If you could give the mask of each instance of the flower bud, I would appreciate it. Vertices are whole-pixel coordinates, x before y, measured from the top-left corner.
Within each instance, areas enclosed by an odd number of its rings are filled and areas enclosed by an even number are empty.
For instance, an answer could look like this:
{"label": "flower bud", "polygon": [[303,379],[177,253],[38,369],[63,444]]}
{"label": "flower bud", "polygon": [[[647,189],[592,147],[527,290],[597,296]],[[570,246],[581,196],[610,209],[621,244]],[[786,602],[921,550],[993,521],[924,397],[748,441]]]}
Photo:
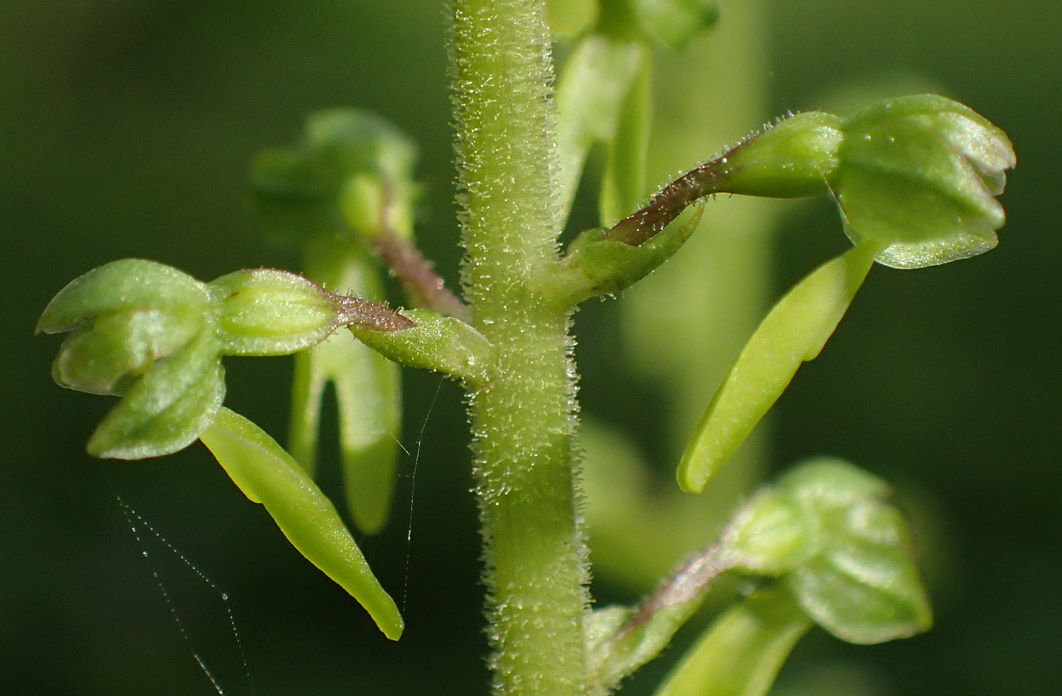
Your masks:
{"label": "flower bud", "polygon": [[150,261],[130,259],[108,263],[72,281],[49,302],[36,328],[47,333],[71,332],[62,345],[51,370],[57,384],[88,393],[122,395],[122,400],[105,418],[89,441],[88,451],[95,456],[132,459],[163,455],[179,450],[194,441],[215,416],[225,393],[221,356],[285,354],[317,344],[340,326],[358,324],[375,331],[396,331],[411,328],[415,323],[382,305],[357,298],[334,294],[294,273],[264,269],[235,272],[205,284],[173,268]]}
{"label": "flower bud", "polygon": [[843,124],[844,139],[839,154],[841,164],[830,179],[844,216],[846,233],[856,243],[866,238],[889,244],[876,258],[882,264],[898,268],[918,268],[970,257],[992,249],[998,241],[995,233],[1005,222],[1004,210],[995,198],[1005,187],[1005,170],[1016,166],[1014,150],[1006,135],[983,117],[959,103],[934,95],[920,95],[883,101],[855,115]]}
{"label": "flower bud", "polygon": [[818,532],[818,550],[803,565],[786,576],[785,582],[805,612],[821,626],[839,638],[854,643],[871,644],[908,636],[927,630],[933,621],[925,591],[912,558],[911,534],[905,517],[884,499],[890,490],[885,482],[841,460],[821,458],[806,461],[778,481],[775,490],[797,503],[809,520],[813,520]]}

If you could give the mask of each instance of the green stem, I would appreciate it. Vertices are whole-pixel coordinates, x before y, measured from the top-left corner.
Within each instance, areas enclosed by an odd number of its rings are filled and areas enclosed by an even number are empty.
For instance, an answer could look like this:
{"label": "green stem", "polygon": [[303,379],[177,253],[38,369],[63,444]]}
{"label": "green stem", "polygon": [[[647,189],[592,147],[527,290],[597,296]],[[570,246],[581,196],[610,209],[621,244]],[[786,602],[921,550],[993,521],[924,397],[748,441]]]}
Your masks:
{"label": "green stem", "polygon": [[484,545],[494,693],[557,696],[587,692],[582,621],[587,602],[585,542],[577,509],[572,444],[576,426],[571,342],[568,333],[571,309],[549,300],[538,288],[546,276],[544,268],[556,262],[555,120],[550,93],[552,78],[549,35],[542,0],[453,0],[453,69],[463,247],[466,251],[463,278],[477,327],[494,345],[495,357],[486,382],[470,394],[470,414],[474,434],[475,476]]}

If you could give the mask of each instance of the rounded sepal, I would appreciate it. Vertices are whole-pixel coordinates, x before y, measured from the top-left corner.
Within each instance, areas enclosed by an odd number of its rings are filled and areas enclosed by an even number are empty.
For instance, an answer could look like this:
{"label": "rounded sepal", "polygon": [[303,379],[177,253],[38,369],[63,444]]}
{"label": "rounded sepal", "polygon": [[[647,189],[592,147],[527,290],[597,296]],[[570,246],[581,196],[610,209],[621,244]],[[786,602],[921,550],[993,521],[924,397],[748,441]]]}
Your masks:
{"label": "rounded sepal", "polygon": [[90,438],[87,449],[90,454],[101,458],[136,459],[160,456],[178,451],[193,443],[213,420],[223,400],[225,392],[224,372],[219,359],[216,339],[210,333],[204,333],[176,355],[158,362],[130,387],[116,407],[109,412]]}
{"label": "rounded sepal", "polygon": [[160,309],[169,308],[206,309],[210,299],[205,284],[170,266],[143,259],[121,259],[93,269],[72,281],[55,295],[46,307],[37,324],[36,331],[50,334],[71,331],[97,315],[121,311],[149,308]]}
{"label": "rounded sepal", "polygon": [[140,376],[156,362],[179,351],[204,330],[206,324],[204,312],[180,307],[167,310],[147,308],[113,312],[97,315],[79,326],[63,343],[52,366],[52,375],[57,384],[66,388],[93,394],[120,394],[129,381]]}

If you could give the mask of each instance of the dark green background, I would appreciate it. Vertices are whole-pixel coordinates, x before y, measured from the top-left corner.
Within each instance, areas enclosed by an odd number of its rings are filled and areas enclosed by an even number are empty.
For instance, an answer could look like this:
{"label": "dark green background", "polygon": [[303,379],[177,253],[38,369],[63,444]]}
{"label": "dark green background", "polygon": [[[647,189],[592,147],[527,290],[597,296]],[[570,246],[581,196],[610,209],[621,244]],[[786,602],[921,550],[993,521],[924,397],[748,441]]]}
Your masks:
{"label": "dark green background", "polygon": [[[407,380],[407,448],[419,453],[411,542],[407,544],[413,459],[403,465],[394,525],[365,549],[384,583],[406,608],[408,632],[398,645],[380,638],[355,603],[290,550],[260,508],[248,504],[199,446],[164,460],[133,463],[95,462],[82,452],[87,436],[110,402],[60,390],[48,377],[57,339],[31,336],[37,314],[70,278],[116,257],[142,256],[170,263],[206,280],[238,267],[295,264],[292,254],[261,244],[246,187],[247,163],[259,147],[290,142],[310,110],[335,105],[365,106],[392,118],[422,145],[421,177],[427,184],[421,244],[451,279],[457,268],[442,2],[435,1],[5,0],[0,4],[0,219],[5,320],[0,366],[4,463],[0,477],[0,691],[12,694],[212,694],[159,594],[151,571],[162,573],[190,635],[228,694],[250,694],[221,603],[157,542],[138,546],[116,500],[120,496],[228,593],[257,694],[486,693],[479,615],[478,554],[460,393],[433,377],[412,373]],[[845,647],[817,633],[802,644],[782,677],[792,691],[822,676],[850,694],[1057,694],[1062,622],[1058,432],[1060,263],[1058,158],[1062,152],[1062,3],[931,0],[868,2],[772,1],[770,79],[776,112],[809,107],[840,84],[867,79],[920,79],[973,106],[1011,134],[1020,161],[1003,199],[1009,215],[998,250],[971,261],[916,273],[875,272],[823,359],[808,366],[776,409],[773,462],[783,463],[816,452],[840,452],[899,483],[931,517],[929,567],[938,626],[927,636],[876,648]],[[284,429],[289,361],[229,361],[229,404],[279,435]],[[779,287],[805,271],[816,255],[813,231],[835,223],[826,205],[799,209],[778,236]],[[624,398],[624,376],[619,365],[611,376],[595,369],[590,402]],[[609,304],[588,312],[585,326],[608,325]],[[611,362],[590,338],[578,360]],[[704,158],[722,143],[690,146]]]}

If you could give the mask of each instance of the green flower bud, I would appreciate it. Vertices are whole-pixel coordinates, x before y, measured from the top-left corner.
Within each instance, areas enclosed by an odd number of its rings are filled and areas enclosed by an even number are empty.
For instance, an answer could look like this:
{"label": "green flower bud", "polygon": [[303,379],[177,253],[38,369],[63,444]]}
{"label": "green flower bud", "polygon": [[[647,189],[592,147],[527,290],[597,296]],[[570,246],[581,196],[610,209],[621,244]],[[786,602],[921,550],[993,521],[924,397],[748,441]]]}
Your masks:
{"label": "green flower bud", "polygon": [[803,196],[825,191],[827,184],[835,193],[844,218],[845,232],[855,244],[867,240],[885,247],[875,260],[885,265],[900,268],[918,268],[970,257],[992,249],[998,241],[994,232],[1004,224],[1005,212],[995,197],[1004,191],[1006,170],[1015,167],[1015,151],[1004,133],[977,113],[959,103],[931,94],[884,100],[846,120],[824,113],[801,113],[748,140],[702,168],[699,180],[713,191],[776,197]]}
{"label": "green flower bud", "polygon": [[87,449],[92,455],[108,458],[135,459],[172,453],[192,443],[215,416],[224,394],[224,383],[213,326],[211,299],[205,284],[173,268],[147,260],[127,259],[106,264],[75,279],[56,295],[46,308],[38,324],[38,332],[71,332],[60,348],[52,369],[54,380],[63,387],[91,393],[121,395],[123,400],[106,416],[91,437]]}
{"label": "green flower bud", "polygon": [[844,215],[846,232],[854,242],[870,239],[890,244],[876,259],[882,264],[899,268],[919,268],[974,256],[994,248],[997,242],[996,232],[1005,222],[1005,212],[995,198],[1005,187],[1005,170],[1016,166],[1015,152],[1005,133],[964,105],[932,94],[887,100],[858,113],[843,124],[844,140],[839,153],[841,163],[831,180]]}

